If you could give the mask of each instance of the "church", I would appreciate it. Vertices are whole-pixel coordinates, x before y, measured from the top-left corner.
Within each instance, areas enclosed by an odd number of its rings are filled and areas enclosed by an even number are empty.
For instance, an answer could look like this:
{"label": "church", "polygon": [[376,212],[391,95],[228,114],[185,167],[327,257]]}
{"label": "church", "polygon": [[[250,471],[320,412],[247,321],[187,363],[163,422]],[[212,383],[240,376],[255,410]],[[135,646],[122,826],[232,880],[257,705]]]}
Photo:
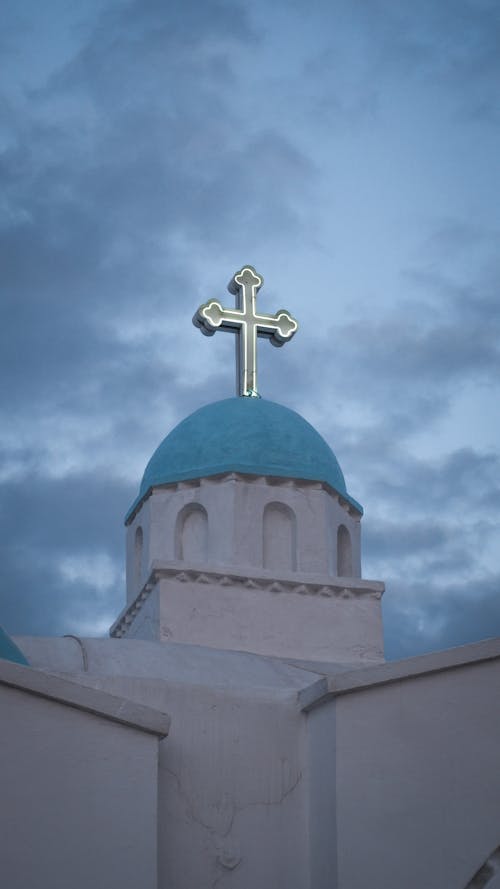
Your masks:
{"label": "church", "polygon": [[500,638],[395,662],[384,661],[381,602],[384,582],[362,577],[361,542],[363,509],[348,489],[341,467],[326,440],[297,412],[258,396],[257,345],[259,336],[280,347],[290,342],[299,325],[285,309],[269,316],[259,312],[256,300],[264,279],[249,265],[230,279],[235,308],[211,300],[200,307],[192,320],[204,335],[230,331],[236,341],[237,396],[200,407],[166,435],[147,464],[138,493],[126,516],[126,603],[106,638],[0,637],[0,687],[2,715],[0,874],[10,889],[350,889],[500,889]]}

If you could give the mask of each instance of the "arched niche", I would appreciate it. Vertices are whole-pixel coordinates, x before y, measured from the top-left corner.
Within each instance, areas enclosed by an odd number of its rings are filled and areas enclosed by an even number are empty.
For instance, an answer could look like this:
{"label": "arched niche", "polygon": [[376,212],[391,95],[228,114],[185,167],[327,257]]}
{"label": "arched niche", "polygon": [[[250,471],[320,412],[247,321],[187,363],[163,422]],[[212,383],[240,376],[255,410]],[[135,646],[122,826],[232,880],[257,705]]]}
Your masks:
{"label": "arched niche", "polygon": [[139,525],[136,529],[134,539],[134,579],[136,587],[140,586],[142,577],[143,561],[143,529]]}
{"label": "arched niche", "polygon": [[353,572],[352,545],[350,532],[345,525],[341,524],[338,528],[337,535],[337,575],[341,577],[351,577]]}
{"label": "arched niche", "polygon": [[297,566],[296,539],[296,519],[295,514],[289,506],[279,502],[271,502],[266,505],[263,516],[263,567],[269,569],[276,570],[295,571]]}
{"label": "arched niche", "polygon": [[208,516],[204,507],[194,502],[183,507],[177,516],[175,538],[175,554],[177,559],[195,563],[206,562],[208,558]]}

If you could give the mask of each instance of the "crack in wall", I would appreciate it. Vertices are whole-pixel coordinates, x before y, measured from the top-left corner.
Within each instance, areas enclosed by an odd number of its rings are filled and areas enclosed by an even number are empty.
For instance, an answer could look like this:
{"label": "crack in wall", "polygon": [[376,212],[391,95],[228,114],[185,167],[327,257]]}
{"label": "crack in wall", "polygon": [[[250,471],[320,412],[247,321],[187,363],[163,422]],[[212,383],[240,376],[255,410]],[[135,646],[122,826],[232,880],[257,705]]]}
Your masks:
{"label": "crack in wall", "polygon": [[215,857],[215,865],[218,871],[214,876],[210,889],[215,889],[224,877],[240,866],[242,860],[239,849],[235,843],[228,847],[227,840],[232,832],[238,817],[249,809],[261,807],[268,808],[282,805],[288,797],[292,795],[303,778],[301,769],[295,778],[276,798],[257,800],[240,805],[235,804],[227,795],[222,802],[222,806],[217,807],[219,816],[226,802],[230,804],[227,808],[228,820],[226,825],[222,829],[207,821],[198,813],[195,801],[183,786],[180,776],[172,769],[162,764],[161,769],[167,773],[174,781],[179,795],[185,806],[185,813],[188,819],[206,831],[210,839]]}

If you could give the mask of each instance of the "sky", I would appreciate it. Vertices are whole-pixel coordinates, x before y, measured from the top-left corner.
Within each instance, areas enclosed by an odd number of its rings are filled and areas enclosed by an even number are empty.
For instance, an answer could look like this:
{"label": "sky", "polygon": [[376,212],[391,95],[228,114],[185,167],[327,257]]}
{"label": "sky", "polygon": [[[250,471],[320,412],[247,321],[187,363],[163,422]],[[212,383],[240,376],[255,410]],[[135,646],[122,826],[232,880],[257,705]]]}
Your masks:
{"label": "sky", "polygon": [[104,635],[124,604],[124,515],[135,497],[145,465],[162,438],[189,412],[234,393],[233,337],[202,337],[190,321],[199,304],[213,298],[231,304],[225,286],[235,271],[250,262],[265,279],[258,304],[267,313],[285,307],[299,320],[300,331],[282,350],[259,344],[259,389],[263,396],[297,410],[327,438],[344,471],[349,493],[363,505],[363,577],[385,581],[384,610],[386,657],[400,658],[500,635],[500,252],[499,169],[500,145],[500,4],[495,0],[266,0],[246,4],[222,0],[109,2],[101,0],[4,1],[0,34],[0,243],[1,337],[0,496],[1,552],[0,622],[14,635]]}

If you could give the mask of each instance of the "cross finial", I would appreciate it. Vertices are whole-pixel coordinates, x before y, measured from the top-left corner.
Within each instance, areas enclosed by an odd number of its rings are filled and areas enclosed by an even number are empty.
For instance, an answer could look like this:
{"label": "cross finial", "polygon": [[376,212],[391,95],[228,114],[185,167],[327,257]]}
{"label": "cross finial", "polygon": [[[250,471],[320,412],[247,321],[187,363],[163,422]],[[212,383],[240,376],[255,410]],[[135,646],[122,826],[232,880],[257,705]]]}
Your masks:
{"label": "cross finial", "polygon": [[263,279],[252,266],[244,266],[241,270],[235,273],[228,285],[228,290],[237,296],[237,307],[233,309],[224,308],[219,301],[212,300],[200,306],[193,318],[193,322],[206,336],[211,336],[219,329],[236,333],[236,378],[237,394],[244,396],[258,396],[257,383],[257,337],[269,338],[273,345],[280,346],[291,339],[298,328],[298,322],[285,310],[281,309],[274,316],[258,314],[256,310],[256,300],[257,294],[263,283]]}

